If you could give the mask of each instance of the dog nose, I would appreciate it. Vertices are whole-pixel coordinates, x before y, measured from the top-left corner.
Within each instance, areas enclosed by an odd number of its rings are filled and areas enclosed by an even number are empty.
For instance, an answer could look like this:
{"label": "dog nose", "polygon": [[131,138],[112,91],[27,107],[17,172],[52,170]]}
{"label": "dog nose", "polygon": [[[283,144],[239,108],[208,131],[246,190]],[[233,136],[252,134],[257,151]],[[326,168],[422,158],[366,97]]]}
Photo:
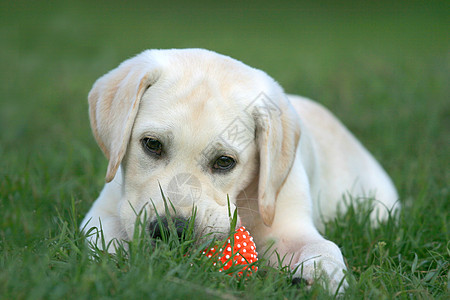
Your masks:
{"label": "dog nose", "polygon": [[[155,239],[163,239],[164,235],[168,236],[171,232],[169,228],[169,223],[167,217],[163,217],[158,220],[156,220],[152,221],[149,225],[149,232],[151,237]],[[179,239],[181,239],[183,233],[187,228],[189,223],[187,219],[177,217],[177,218],[172,219],[173,222],[175,227],[176,233]]]}

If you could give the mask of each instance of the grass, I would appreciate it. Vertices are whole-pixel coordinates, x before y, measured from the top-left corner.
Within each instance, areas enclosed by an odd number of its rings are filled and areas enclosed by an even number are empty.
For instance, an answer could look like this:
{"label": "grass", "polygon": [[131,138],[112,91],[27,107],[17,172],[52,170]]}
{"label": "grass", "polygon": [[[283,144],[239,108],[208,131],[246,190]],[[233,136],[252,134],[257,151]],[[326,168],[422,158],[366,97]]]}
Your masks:
{"label": "grass", "polygon": [[77,226],[102,188],[106,162],[90,133],[86,96],[94,80],[127,58],[147,48],[204,47],[226,54],[266,71],[281,83],[288,92],[301,94],[317,100],[330,108],[385,166],[398,188],[403,209],[398,222],[391,221],[374,229],[368,222],[367,211],[354,207],[327,225],[323,234],[341,247],[349,267],[349,287],[344,298],[392,299],[433,298],[448,299],[450,295],[449,266],[449,174],[450,117],[448,14],[449,4],[443,1],[407,2],[377,1],[373,3],[320,1],[315,3],[279,1],[260,4],[223,4],[110,1],[106,2],[68,1],[52,2],[2,1],[0,8],[0,158],[0,299],[111,298],[289,298],[328,298],[322,287],[314,285],[310,291],[290,285],[290,273],[285,269],[261,267],[257,275],[244,280],[218,273],[182,254],[179,246],[172,247],[165,243],[151,244],[144,238],[134,240],[129,256],[122,253],[111,256],[100,251],[90,252]]}

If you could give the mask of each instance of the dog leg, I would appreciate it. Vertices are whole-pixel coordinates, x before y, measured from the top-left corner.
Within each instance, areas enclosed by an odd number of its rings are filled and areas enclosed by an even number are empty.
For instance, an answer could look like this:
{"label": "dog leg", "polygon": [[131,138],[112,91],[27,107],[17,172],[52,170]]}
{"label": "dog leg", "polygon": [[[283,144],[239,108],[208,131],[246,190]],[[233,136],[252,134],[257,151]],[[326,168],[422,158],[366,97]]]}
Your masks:
{"label": "dog leg", "polygon": [[332,293],[339,292],[337,293],[342,293],[346,287],[345,274],[346,267],[340,250],[337,245],[332,242],[322,239],[324,240],[307,243],[296,253],[294,253],[294,257],[299,257],[294,261],[298,261],[293,266],[294,270],[296,270],[294,278],[303,278],[309,286],[317,280]]}
{"label": "dog leg", "polygon": [[[295,272],[294,278],[302,278],[310,285],[316,281],[321,282],[331,293],[342,292],[347,285],[344,278],[346,268],[342,254],[338,246],[334,243],[323,238],[315,227],[312,216],[312,203],[306,173],[301,164],[295,164],[291,173],[279,195],[276,208],[276,215],[273,223],[271,227],[263,226],[259,226],[263,231],[256,231],[263,240],[263,244],[270,245],[266,242],[274,241],[273,249],[277,251],[279,256],[284,259],[283,264],[288,264]],[[271,255],[270,263],[277,263],[277,255]]]}

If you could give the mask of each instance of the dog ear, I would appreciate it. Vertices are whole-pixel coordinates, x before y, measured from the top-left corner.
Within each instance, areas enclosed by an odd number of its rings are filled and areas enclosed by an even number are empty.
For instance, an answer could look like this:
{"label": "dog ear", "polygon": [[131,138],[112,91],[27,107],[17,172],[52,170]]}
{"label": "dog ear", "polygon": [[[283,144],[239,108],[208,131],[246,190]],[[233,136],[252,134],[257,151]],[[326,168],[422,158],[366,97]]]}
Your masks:
{"label": "dog ear", "polygon": [[258,194],[258,203],[260,214],[266,226],[272,226],[275,213],[276,200],[279,192],[284,184],[294,162],[300,135],[300,126],[298,117],[285,95],[277,97],[278,101],[274,102],[264,94],[261,94],[258,101],[253,104],[252,113],[256,123],[256,135],[260,156],[260,164]]}
{"label": "dog ear", "polygon": [[132,58],[125,61],[116,68],[98,79],[94,84],[88,96],[90,121],[93,133],[98,144],[109,161],[106,177],[106,182],[110,182],[114,178],[120,164],[125,154],[140,102],[145,91],[156,81],[159,76],[159,72],[154,60],[149,50],[144,52]]}

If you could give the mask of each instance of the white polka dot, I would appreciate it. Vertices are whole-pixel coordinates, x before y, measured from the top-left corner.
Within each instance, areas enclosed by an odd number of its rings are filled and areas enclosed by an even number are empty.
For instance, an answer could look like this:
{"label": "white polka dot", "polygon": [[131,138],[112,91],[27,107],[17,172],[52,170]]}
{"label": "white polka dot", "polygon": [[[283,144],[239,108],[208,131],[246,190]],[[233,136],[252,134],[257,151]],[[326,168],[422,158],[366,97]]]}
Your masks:
{"label": "white polka dot", "polygon": [[205,250],[202,254],[206,254]]}
{"label": "white polka dot", "polygon": [[220,248],[219,252],[222,252],[223,250],[224,249]]}
{"label": "white polka dot", "polygon": [[245,242],[243,242],[243,246],[247,246],[247,243]]}
{"label": "white polka dot", "polygon": [[246,237],[245,233],[243,236],[244,240]]}
{"label": "white polka dot", "polygon": [[211,258],[213,256],[210,254],[206,257]]}
{"label": "white polka dot", "polygon": [[229,247],[228,246],[227,251],[231,251],[231,247]]}
{"label": "white polka dot", "polygon": [[251,246],[251,250],[254,250],[254,246]]}
{"label": "white polka dot", "polygon": [[239,236],[236,236],[236,239],[239,239]]}
{"label": "white polka dot", "polygon": [[253,237],[250,237],[250,241],[254,242],[253,241]]}
{"label": "white polka dot", "polygon": [[243,253],[246,253],[246,249],[243,249]]}
{"label": "white polka dot", "polygon": [[209,249],[212,251],[214,251],[214,248]]}
{"label": "white polka dot", "polygon": [[237,244],[237,248],[241,248],[241,245],[239,244]]}
{"label": "white polka dot", "polygon": [[219,272],[222,272],[222,269],[220,269]]}
{"label": "white polka dot", "polygon": [[241,261],[244,262],[245,260],[246,259],[242,258]]}
{"label": "white polka dot", "polygon": [[226,255],[226,259],[229,259],[230,257],[230,255]]}
{"label": "white polka dot", "polygon": [[213,263],[213,266],[216,266],[217,263]]}

